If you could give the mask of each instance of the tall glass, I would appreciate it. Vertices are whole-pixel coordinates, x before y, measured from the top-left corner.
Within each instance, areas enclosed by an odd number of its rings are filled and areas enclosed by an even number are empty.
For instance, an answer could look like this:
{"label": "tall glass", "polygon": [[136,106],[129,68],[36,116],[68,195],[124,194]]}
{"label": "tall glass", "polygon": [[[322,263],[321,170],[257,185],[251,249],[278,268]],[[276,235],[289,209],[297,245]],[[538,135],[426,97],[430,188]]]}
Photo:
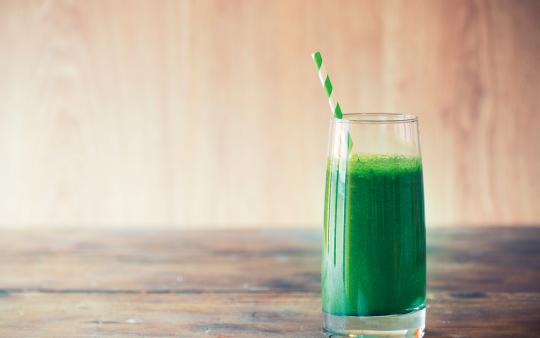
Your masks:
{"label": "tall glass", "polygon": [[370,336],[423,337],[425,322],[426,288],[426,253],[422,167],[417,116],[400,114],[348,114],[342,119],[331,119],[329,150],[327,164],[322,264],[322,302],[325,332],[332,336],[363,337]]}

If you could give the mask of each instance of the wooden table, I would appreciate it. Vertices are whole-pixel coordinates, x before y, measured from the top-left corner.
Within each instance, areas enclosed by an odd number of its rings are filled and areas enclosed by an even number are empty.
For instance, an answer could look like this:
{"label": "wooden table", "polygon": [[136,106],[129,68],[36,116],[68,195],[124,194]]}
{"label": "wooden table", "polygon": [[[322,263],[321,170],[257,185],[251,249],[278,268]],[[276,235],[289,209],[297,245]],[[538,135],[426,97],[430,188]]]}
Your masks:
{"label": "wooden table", "polygon": [[[321,337],[319,254],[320,238],[317,230],[210,231],[200,232],[173,230],[3,230],[0,241],[0,337],[136,336],[163,337]],[[428,233],[428,271],[429,278],[428,337],[540,337],[540,228],[530,228],[434,229]]]}

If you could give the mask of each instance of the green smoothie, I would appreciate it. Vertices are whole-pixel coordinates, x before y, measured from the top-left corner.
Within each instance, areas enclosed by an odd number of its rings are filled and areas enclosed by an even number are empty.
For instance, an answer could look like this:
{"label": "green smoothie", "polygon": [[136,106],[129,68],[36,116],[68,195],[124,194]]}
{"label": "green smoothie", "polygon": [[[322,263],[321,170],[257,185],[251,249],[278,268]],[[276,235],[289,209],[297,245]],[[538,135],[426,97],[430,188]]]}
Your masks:
{"label": "green smoothie", "polygon": [[323,311],[333,315],[374,316],[409,313],[424,307],[426,290],[426,254],[422,167],[420,158],[397,156],[354,154],[347,160],[329,160],[327,169],[322,264],[322,299]]}

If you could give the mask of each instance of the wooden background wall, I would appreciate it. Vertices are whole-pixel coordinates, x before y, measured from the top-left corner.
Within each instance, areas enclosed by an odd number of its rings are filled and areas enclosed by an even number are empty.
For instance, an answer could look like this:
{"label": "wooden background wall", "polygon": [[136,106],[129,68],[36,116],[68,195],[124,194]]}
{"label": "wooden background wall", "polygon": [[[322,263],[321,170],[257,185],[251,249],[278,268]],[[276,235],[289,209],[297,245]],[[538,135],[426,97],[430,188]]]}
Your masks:
{"label": "wooden background wall", "polygon": [[109,226],[173,224],[179,226],[318,226],[322,219],[323,189],[328,109],[310,57],[312,50],[322,50],[345,112],[408,112],[420,116],[427,199],[427,216],[430,224],[540,224],[540,1],[265,1],[261,0],[193,1],[43,1],[1,0],[0,9],[0,226]]}

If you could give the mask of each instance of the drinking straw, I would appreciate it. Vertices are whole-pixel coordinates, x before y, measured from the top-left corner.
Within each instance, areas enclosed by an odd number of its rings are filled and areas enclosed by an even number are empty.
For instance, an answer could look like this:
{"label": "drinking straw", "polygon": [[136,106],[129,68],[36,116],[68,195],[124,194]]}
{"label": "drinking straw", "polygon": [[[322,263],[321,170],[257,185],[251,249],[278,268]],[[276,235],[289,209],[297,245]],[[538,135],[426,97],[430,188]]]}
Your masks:
{"label": "drinking straw", "polygon": [[[340,106],[335,97],[332,84],[330,79],[326,71],[325,65],[324,65],[321,53],[317,50],[312,56],[317,68],[320,81],[327,94],[328,98],[329,105],[333,115],[337,119],[342,119],[343,115]],[[352,148],[353,144],[352,139],[349,132],[347,132],[347,142],[349,152]]]}
{"label": "drinking straw", "polygon": [[341,119],[343,115],[339,104],[335,98],[333,94],[333,88],[332,84],[328,75],[320,52],[316,51],[318,52],[313,53],[312,57],[317,67],[318,73],[321,83],[327,94],[329,103],[333,116],[338,119]]}
{"label": "drinking straw", "polygon": [[[335,98],[332,84],[327,72],[320,52],[317,51],[311,55],[317,67],[319,77],[322,85],[326,92],[328,97],[328,101],[334,118],[341,120],[343,115],[339,104]],[[353,143],[348,129],[349,125],[345,125],[347,132],[347,155],[340,159],[337,164],[338,172],[345,173],[347,169],[347,162]],[[334,186],[339,188],[337,192],[335,188],[332,188],[337,195],[340,189],[338,183],[338,179],[341,174],[333,175],[335,182],[333,182]],[[336,241],[337,237],[336,235],[337,227],[334,227],[334,256],[334,264],[336,264]],[[336,212],[338,200],[337,196],[335,197],[334,214],[334,222],[337,222],[338,213]],[[348,281],[348,277],[345,274],[346,269],[343,269],[343,278]],[[346,192],[347,180],[345,180],[345,185],[342,189]],[[346,209],[343,215],[344,221],[346,218]],[[345,241],[345,227],[343,237]],[[342,254],[345,256],[345,249]],[[340,137],[338,142],[342,142]],[[328,238],[328,232],[325,237]],[[344,257],[342,261],[346,261]]]}

